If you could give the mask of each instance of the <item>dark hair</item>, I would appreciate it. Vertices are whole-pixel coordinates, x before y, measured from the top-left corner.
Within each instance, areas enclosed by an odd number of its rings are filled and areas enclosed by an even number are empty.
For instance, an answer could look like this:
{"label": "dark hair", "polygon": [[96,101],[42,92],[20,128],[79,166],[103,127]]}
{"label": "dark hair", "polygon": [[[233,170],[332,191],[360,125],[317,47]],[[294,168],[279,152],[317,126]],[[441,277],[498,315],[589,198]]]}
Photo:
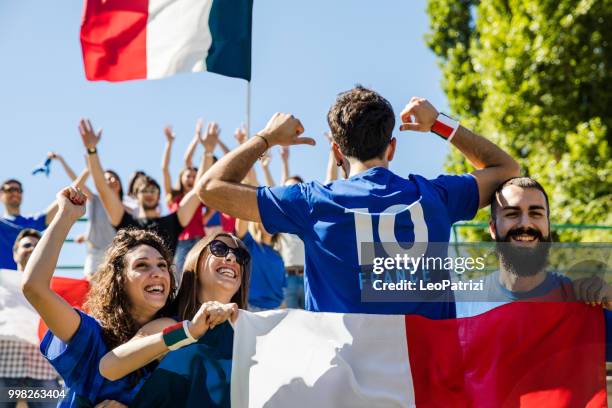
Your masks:
{"label": "dark hair", "polygon": [[21,182],[15,179],[6,179],[2,184],[2,189],[4,189],[4,185],[5,186],[9,184],[18,184],[21,190],[22,189],[23,191],[23,187]]}
{"label": "dark hair", "polygon": [[392,132],[395,125],[395,118],[391,104],[379,94],[360,85],[356,85],[353,89],[339,94],[334,104],[328,112],[327,118],[333,139],[338,145],[344,155],[355,158],[361,161],[365,161],[382,156],[392,137]]}
{"label": "dark hair", "polygon": [[151,177],[147,175],[142,175],[136,179],[136,181],[133,187],[134,187],[134,192],[137,193],[142,189],[147,187],[149,186],[153,186],[157,188],[157,190],[161,191],[160,187],[156,180]]}
{"label": "dark hair", "polygon": [[298,182],[299,183],[304,183],[304,181],[301,177],[297,175],[293,175],[293,176],[288,177],[286,181],[293,180]]}
{"label": "dark hair", "polygon": [[[201,260],[208,252],[208,245],[214,240],[221,236],[229,237],[237,246],[248,252],[248,249],[240,239],[230,233],[222,232],[209,235],[197,242],[187,255],[182,274],[182,281],[172,310],[175,311],[180,319],[192,319],[195,314],[201,305],[197,298],[198,292],[198,273]],[[241,265],[241,284],[239,289],[236,294],[232,297],[231,301],[237,304],[240,309],[247,309],[248,292],[251,269],[251,259],[245,265]]]}
{"label": "dark hair", "polygon": [[13,254],[17,251],[19,243],[23,238],[30,237],[34,237],[40,240],[42,236],[42,234],[38,231],[34,229],[28,228],[24,228],[26,229],[21,230],[18,235],[14,243],[13,248]]}
{"label": "dark hair", "polygon": [[[134,336],[140,327],[130,313],[130,300],[125,289],[126,275],[126,265],[125,256],[133,248],[143,245],[149,246],[157,250],[167,263],[169,270],[174,258],[160,236],[150,231],[138,229],[121,229],[117,234],[106,251],[104,260],[93,276],[91,283],[91,288],[84,306],[96,320],[100,322],[103,338],[108,349],[111,349],[126,342]],[[172,301],[176,286],[173,272],[170,270],[170,293],[164,307],[157,312],[154,318],[171,316],[169,312],[169,306]]]}
{"label": "dark hair", "polygon": [[496,218],[496,213],[498,205],[496,200],[503,189],[509,186],[516,186],[525,189],[535,189],[541,191],[545,197],[547,218],[550,214],[549,207],[549,201],[548,196],[546,192],[539,182],[529,177],[523,176],[508,179],[499,185],[493,194],[491,200],[491,217],[494,221]]}
{"label": "dark hair", "polygon": [[115,171],[108,169],[103,172],[108,173],[109,173],[118,181],[119,185],[119,198],[122,202],[124,193],[123,191],[121,179],[118,174]]}
{"label": "dark hair", "polygon": [[144,176],[147,174],[143,171],[140,171],[140,170],[133,173],[128,183],[128,190],[127,194],[130,196],[135,197],[136,192],[135,191],[135,185],[137,181],[140,177]]}

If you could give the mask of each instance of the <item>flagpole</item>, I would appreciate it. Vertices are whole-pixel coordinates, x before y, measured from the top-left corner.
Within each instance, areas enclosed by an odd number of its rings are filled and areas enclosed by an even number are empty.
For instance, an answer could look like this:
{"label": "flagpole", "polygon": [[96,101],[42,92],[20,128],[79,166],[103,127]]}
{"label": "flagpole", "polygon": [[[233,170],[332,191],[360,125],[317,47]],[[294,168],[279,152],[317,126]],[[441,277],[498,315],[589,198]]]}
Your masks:
{"label": "flagpole", "polygon": [[251,80],[247,81],[247,85],[246,116],[246,132],[247,138],[250,137],[251,121]]}

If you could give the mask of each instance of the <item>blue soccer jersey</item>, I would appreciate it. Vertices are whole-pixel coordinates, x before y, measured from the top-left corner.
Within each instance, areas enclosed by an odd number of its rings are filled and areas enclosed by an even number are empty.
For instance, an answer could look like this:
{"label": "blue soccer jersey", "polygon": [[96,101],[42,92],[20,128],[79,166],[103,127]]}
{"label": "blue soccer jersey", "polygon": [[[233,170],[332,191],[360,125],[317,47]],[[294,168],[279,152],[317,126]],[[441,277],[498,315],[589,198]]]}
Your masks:
{"label": "blue soccer jersey", "polygon": [[362,243],[375,242],[384,243],[387,253],[403,251],[397,243],[432,243],[449,242],[451,225],[456,221],[472,219],[478,208],[479,196],[476,181],[472,175],[442,176],[430,181],[420,176],[412,175],[405,179],[382,167],[375,167],[346,180],[339,180],[327,185],[316,182],[298,184],[286,187],[259,187],[258,192],[259,213],[265,228],[269,233],[284,232],[296,234],[304,241],[306,257],[305,268],[306,309],[315,311],[386,314],[418,314],[432,318],[454,317],[454,306],[451,298],[448,302],[362,302],[361,297],[361,279],[362,265],[367,261],[362,253]]}

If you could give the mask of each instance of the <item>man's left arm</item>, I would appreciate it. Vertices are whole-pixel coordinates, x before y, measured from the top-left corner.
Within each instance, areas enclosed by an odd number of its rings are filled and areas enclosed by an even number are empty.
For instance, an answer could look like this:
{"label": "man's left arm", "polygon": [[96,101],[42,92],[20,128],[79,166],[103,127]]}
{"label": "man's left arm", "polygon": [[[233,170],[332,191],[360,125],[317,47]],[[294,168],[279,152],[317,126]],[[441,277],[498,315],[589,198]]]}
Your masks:
{"label": "man's left arm", "polygon": [[[501,183],[509,179],[520,175],[520,167],[514,159],[499,147],[490,141],[457,124],[456,128],[450,136],[451,142],[476,169],[471,173],[476,180],[479,194],[479,208],[483,208],[490,204],[490,199],[494,192]],[[440,114],[426,99],[413,97],[401,114],[402,125],[399,130],[409,130],[425,132],[430,131],[437,122]]]}

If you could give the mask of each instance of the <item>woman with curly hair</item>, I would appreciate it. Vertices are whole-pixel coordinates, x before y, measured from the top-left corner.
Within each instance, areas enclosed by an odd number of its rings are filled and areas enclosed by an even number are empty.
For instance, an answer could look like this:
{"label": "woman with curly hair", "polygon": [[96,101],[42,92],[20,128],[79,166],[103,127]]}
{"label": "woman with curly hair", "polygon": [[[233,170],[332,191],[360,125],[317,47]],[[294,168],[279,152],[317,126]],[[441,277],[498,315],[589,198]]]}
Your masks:
{"label": "woman with curly hair", "polygon": [[141,230],[126,230],[118,232],[107,251],[105,259],[94,278],[85,308],[89,313],[74,309],[50,288],[50,282],[64,241],[73,225],[85,212],[86,196],[74,187],[67,187],[57,194],[59,212],[50,225],[32,254],[24,273],[23,289],[24,295],[40,315],[49,328],[41,344],[41,351],[63,378],[68,389],[68,396],[59,405],[63,407],[88,406],[119,406],[129,404],[151,370],[147,368],[117,381],[110,381],[101,376],[98,369],[100,359],[109,351],[132,338],[142,326],[155,319],[168,315],[167,311],[175,285],[170,268],[172,258],[162,239],[154,233]]}
{"label": "woman with curly hair", "polygon": [[[157,319],[142,327],[143,331],[157,334],[136,338],[121,345],[108,353],[100,362],[100,372],[107,379],[116,380],[155,361],[163,358],[168,352],[195,342],[199,343],[170,354],[152,376],[158,379],[145,385],[140,395],[158,405],[164,400],[171,406],[184,406],[179,401],[197,400],[200,406],[215,406],[206,391],[211,387],[211,375],[216,375],[217,389],[223,389],[222,396],[229,403],[229,364],[217,366],[216,372],[205,375],[179,375],[180,381],[164,381],[169,373],[180,366],[176,361],[189,361],[190,370],[200,366],[205,372],[211,360],[231,361],[233,330],[227,319],[234,319],[239,308],[246,309],[251,264],[248,250],[240,240],[231,234],[220,232],[199,241],[187,255],[182,283],[173,306],[177,318],[184,321],[179,323],[170,317]],[[193,390],[197,390],[197,399],[193,394]],[[140,401],[140,405],[147,406],[146,402]]]}

